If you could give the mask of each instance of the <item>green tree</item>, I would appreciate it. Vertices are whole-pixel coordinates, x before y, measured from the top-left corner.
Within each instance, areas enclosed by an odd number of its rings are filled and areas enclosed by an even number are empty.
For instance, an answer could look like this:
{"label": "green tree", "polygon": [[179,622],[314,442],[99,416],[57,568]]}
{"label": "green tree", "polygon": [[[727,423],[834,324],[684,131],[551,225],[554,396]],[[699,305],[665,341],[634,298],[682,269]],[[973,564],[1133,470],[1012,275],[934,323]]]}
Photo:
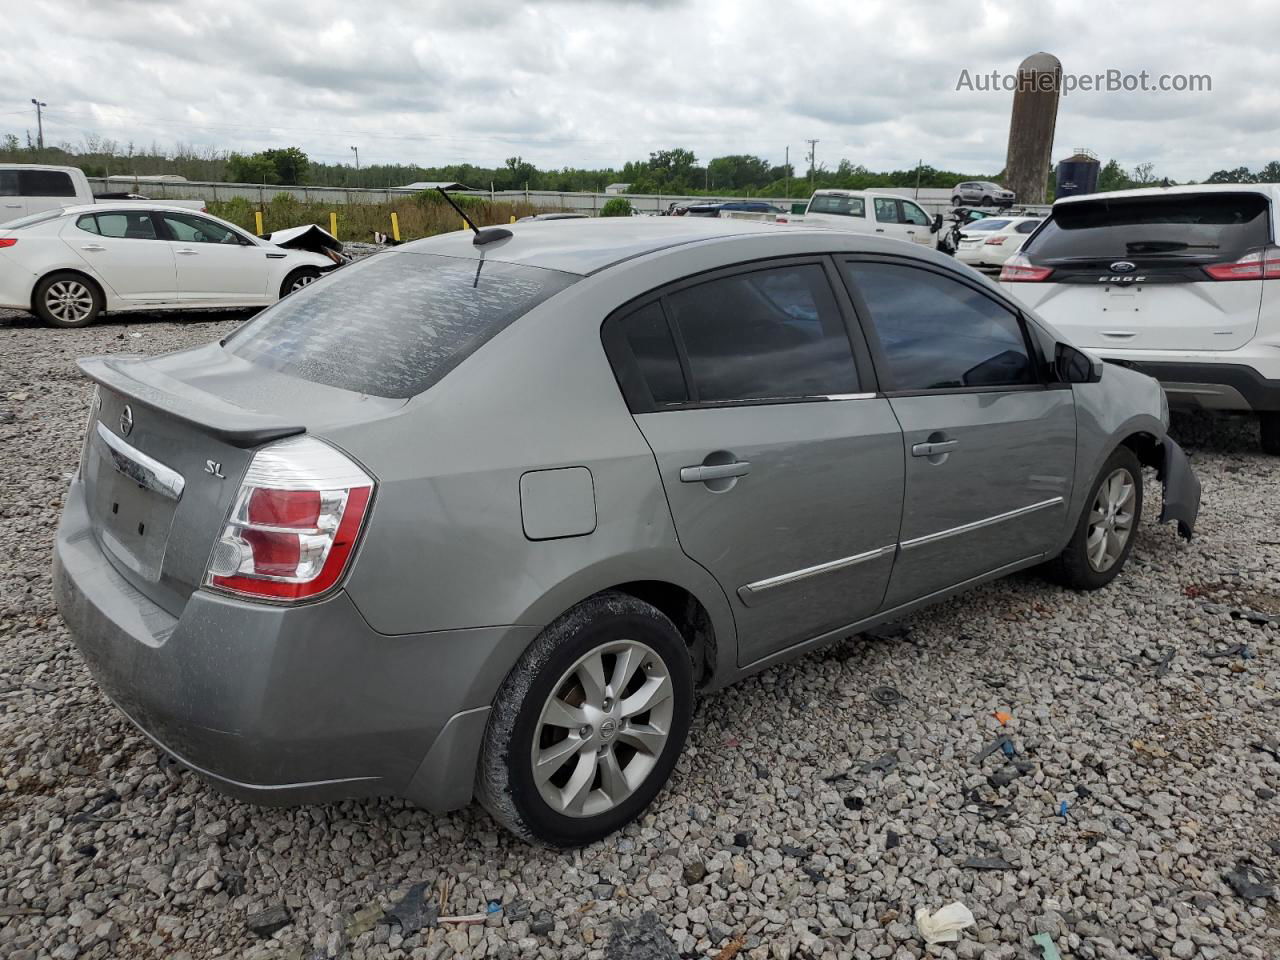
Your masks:
{"label": "green tree", "polygon": [[234,182],[294,185],[307,182],[309,159],[303,151],[295,147],[270,149],[249,155],[232,153],[228,159],[228,174]]}
{"label": "green tree", "polygon": [[1237,168],[1228,170],[1227,169],[1215,171],[1205,182],[1213,184],[1222,183],[1248,183],[1255,182],[1255,177],[1247,167],[1242,166]]}
{"label": "green tree", "polygon": [[1131,188],[1133,183],[1128,174],[1115,159],[1111,159],[1100,169],[1097,188],[1099,192],[1106,192]]}
{"label": "green tree", "polygon": [[630,203],[626,198],[620,197],[613,197],[606,202],[602,207],[600,211],[600,216],[605,217],[626,217],[632,215],[632,208]]}

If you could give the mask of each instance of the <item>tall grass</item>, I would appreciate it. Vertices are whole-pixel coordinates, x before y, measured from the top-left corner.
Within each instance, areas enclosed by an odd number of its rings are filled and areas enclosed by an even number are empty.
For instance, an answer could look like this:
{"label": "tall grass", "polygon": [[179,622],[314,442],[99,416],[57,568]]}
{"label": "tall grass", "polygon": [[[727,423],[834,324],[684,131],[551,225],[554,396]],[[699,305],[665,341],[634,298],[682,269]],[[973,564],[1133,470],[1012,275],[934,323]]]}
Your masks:
{"label": "tall grass", "polygon": [[[331,212],[337,212],[339,238],[344,241],[372,242],[375,232],[391,235],[391,212],[397,212],[401,237],[405,241],[457,230],[464,226],[458,214],[438,195],[423,193],[386,203],[373,204],[304,202],[283,193],[261,206],[246,198],[208,203],[209,212],[253,232],[256,228],[254,213],[260,209],[263,214],[265,233],[312,223],[329,230]],[[523,202],[490,202],[480,197],[460,195],[453,198],[479,226],[505,224],[512,218],[539,213],[541,209]]]}

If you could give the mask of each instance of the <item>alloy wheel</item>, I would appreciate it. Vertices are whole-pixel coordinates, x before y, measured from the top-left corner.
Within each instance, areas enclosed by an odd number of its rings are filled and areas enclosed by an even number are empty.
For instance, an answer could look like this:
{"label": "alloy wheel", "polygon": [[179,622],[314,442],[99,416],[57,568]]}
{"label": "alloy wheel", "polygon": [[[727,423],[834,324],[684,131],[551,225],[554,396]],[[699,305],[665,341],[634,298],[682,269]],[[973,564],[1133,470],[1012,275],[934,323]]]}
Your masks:
{"label": "alloy wheel", "polygon": [[83,282],[67,279],[57,281],[50,286],[45,296],[45,304],[50,314],[61,322],[71,324],[82,323],[90,317],[93,311],[94,303],[93,293]]}
{"label": "alloy wheel", "polygon": [[604,644],[588,652],[562,675],[539,715],[531,751],[533,779],[542,798],[556,813],[577,818],[596,816],[614,809],[641,786],[660,760],[672,728],[674,689],[670,674],[662,658],[643,642],[622,639]]}
{"label": "alloy wheel", "polygon": [[294,279],[290,287],[290,292],[294,292],[312,283],[319,278],[310,274],[303,274]]}
{"label": "alloy wheel", "polygon": [[1132,533],[1136,520],[1134,513],[1136,498],[1135,480],[1128,470],[1121,468],[1112,472],[1100,486],[1090,511],[1088,532],[1085,548],[1090,566],[1098,573],[1106,572],[1119,560]]}

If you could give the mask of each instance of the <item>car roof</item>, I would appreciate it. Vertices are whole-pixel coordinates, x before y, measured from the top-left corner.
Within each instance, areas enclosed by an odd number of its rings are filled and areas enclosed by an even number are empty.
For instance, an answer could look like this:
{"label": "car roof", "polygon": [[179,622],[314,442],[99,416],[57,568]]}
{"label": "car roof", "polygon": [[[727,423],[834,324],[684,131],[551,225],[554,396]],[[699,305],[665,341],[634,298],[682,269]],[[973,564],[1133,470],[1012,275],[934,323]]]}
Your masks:
{"label": "car roof", "polygon": [[69,205],[61,208],[61,215],[74,215],[93,212],[101,213],[123,211],[133,212],[146,211],[177,212],[219,219],[209,214],[187,207],[177,206],[149,200],[122,200],[115,201],[109,200],[98,203]]}
{"label": "car roof", "polygon": [[777,234],[782,231],[798,233],[828,233],[796,226],[781,226],[757,221],[713,218],[651,217],[605,218],[601,217],[553,222],[528,222],[512,224],[504,228],[512,233],[512,237],[480,246],[474,245],[471,231],[458,231],[411,242],[400,247],[399,251],[478,259],[482,258],[522,264],[586,276],[623,261],[673,247],[753,234]]}
{"label": "car roof", "polygon": [[1142,188],[1072,196],[1056,200],[1055,205],[1102,199],[1118,199],[1151,197],[1169,195],[1188,195],[1218,193],[1254,193],[1266,196],[1274,201],[1280,199],[1280,185],[1268,183],[1264,184],[1225,183],[1223,184],[1195,184]]}

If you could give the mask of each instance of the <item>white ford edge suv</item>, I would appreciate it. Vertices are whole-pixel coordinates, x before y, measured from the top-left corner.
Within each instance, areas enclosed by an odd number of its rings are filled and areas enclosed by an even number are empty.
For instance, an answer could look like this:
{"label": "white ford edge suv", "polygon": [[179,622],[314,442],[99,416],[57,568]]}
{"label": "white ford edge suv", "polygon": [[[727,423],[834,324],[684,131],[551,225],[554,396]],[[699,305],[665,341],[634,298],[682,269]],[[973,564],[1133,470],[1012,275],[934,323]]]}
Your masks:
{"label": "white ford edge suv", "polygon": [[1066,198],[1055,203],[1050,216],[1001,270],[1001,285],[1080,345],[1107,360],[1132,366],[1160,380],[1173,407],[1258,413],[1263,446],[1268,453],[1280,455],[1280,248],[1277,244],[1276,213],[1280,184],[1222,184],[1143,189]]}

